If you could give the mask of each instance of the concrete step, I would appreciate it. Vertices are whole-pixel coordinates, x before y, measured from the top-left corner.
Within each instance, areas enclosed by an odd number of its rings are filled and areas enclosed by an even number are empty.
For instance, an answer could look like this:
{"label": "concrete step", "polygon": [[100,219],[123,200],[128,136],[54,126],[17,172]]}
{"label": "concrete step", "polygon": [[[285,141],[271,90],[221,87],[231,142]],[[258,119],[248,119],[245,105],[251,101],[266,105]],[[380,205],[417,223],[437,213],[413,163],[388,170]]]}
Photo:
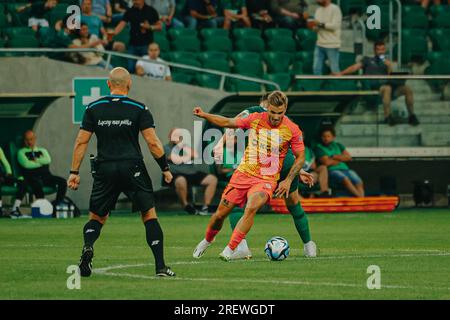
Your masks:
{"label": "concrete step", "polygon": [[449,131],[445,132],[435,132],[432,131],[428,132],[423,132],[421,135],[421,145],[426,146],[450,146],[450,133]]}
{"label": "concrete step", "polygon": [[[365,113],[367,114],[353,115],[345,115],[339,119],[339,125],[354,124],[373,124],[377,123],[377,115],[374,113]],[[426,124],[448,124],[450,129],[450,115],[442,115],[438,116],[434,115],[422,115],[420,118],[421,125]],[[382,121],[383,117],[383,113],[381,111],[378,115],[378,121]]]}
{"label": "concrete step", "polygon": [[390,136],[392,139],[392,136],[399,137],[405,135],[420,135],[426,132],[449,132],[450,124],[422,124],[418,126],[414,127],[407,124],[399,124],[395,126],[390,126],[383,124],[375,125],[377,124],[345,124],[337,127],[337,135],[341,137],[344,136],[362,136],[371,135]]}
{"label": "concrete step", "polygon": [[338,136],[337,141],[343,144],[347,147],[391,147],[420,146],[420,135],[403,135],[405,136],[400,136],[393,139],[392,136],[382,136],[378,137],[378,142],[376,136]]}

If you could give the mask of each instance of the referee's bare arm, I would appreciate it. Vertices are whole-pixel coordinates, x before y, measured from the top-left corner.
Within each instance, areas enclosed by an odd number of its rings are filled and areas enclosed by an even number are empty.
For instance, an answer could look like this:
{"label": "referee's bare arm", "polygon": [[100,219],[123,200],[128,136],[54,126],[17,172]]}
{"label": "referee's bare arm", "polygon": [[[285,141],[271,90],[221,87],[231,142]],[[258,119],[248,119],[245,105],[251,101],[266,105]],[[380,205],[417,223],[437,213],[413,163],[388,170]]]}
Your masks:
{"label": "referee's bare arm", "polygon": [[[158,137],[154,128],[148,128],[141,131],[142,134],[152,155],[157,162],[161,167],[161,165],[158,161],[158,159],[165,158],[165,155],[163,146],[159,138]],[[168,167],[166,171],[164,168],[160,168],[162,169],[162,173],[166,182],[166,183],[170,183],[172,181],[173,177]]]}
{"label": "referee's bare arm", "polygon": [[92,132],[80,129],[77,137],[75,143],[73,152],[71,169],[71,173],[67,182],[70,189],[77,190],[80,183],[80,177],[78,173],[83,159],[85,155],[90,139],[92,135]]}

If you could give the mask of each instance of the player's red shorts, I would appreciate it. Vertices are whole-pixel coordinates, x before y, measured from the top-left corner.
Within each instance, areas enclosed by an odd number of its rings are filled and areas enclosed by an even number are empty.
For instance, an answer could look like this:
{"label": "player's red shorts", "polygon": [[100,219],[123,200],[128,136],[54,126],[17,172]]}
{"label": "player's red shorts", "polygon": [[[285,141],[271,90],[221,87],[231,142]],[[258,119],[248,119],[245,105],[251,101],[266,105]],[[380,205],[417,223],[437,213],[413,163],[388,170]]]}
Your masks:
{"label": "player's red shorts", "polygon": [[249,196],[254,193],[259,192],[264,192],[271,198],[274,191],[277,185],[277,181],[269,181],[254,177],[248,175],[236,170],[232,176],[230,181],[224,191],[222,195],[222,200],[226,200],[237,205],[242,208],[246,203]]}

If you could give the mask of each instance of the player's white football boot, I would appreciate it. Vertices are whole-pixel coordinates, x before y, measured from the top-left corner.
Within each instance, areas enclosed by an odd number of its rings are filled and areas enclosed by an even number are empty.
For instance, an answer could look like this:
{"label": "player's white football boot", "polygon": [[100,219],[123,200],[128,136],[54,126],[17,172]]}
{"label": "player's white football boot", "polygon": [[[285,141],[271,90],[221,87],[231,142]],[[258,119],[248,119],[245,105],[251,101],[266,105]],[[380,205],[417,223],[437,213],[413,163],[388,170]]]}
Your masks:
{"label": "player's white football boot", "polygon": [[234,260],[247,259],[247,260],[252,258],[252,255],[247,243],[245,239],[243,239],[238,246],[234,251],[232,255],[230,260]]}
{"label": "player's white football boot", "polygon": [[232,250],[232,249],[228,247],[228,244],[219,256],[221,260],[228,261],[232,260],[232,256],[233,256],[235,250]]}
{"label": "player's white football boot", "polygon": [[207,249],[211,244],[211,242],[209,242],[205,239],[203,239],[196,247],[194,250],[193,255],[194,258],[199,259],[203,256]]}
{"label": "player's white football boot", "polygon": [[304,253],[305,257],[317,257],[317,247],[315,243],[312,240],[304,244]]}

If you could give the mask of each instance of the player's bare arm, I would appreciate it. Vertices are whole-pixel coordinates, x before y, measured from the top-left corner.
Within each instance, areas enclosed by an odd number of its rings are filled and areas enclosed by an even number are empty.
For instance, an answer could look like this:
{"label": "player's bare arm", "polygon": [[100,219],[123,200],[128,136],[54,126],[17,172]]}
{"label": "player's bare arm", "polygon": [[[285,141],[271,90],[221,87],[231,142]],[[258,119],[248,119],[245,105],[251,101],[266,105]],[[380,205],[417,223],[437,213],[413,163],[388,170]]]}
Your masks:
{"label": "player's bare arm", "polygon": [[237,128],[236,119],[234,118],[229,118],[218,115],[207,113],[202,110],[201,107],[195,107],[193,110],[193,114],[198,117],[203,118],[212,124],[218,126],[218,127],[229,128]]}
{"label": "player's bare arm", "polygon": [[352,158],[350,154],[347,150],[345,150],[339,155],[333,155],[332,158],[333,160],[337,160],[343,162],[348,162],[352,161]]}
{"label": "player's bare arm", "polygon": [[321,163],[327,167],[336,165],[340,163],[341,162],[340,160],[331,158],[327,156],[322,156],[324,157],[319,158],[320,163]]}
{"label": "player's bare arm", "polygon": [[[142,134],[152,155],[155,159],[155,160],[160,159],[165,155],[163,146],[159,138],[158,137],[154,128],[148,128],[146,129],[141,131]],[[169,183],[172,181],[173,177],[169,169],[167,167],[167,170],[163,170],[162,173],[166,182]]]}
{"label": "player's bare arm", "polygon": [[80,176],[76,173],[78,172],[87,149],[90,139],[92,135],[92,132],[81,129],[80,130],[76,139],[73,152],[71,169],[71,173],[68,179],[68,186],[70,189],[77,190],[80,183]]}
{"label": "player's bare arm", "polygon": [[295,161],[289,172],[289,173],[286,178],[286,179],[279,183],[277,190],[276,189],[275,194],[278,198],[283,196],[287,197],[289,194],[289,190],[292,182],[300,172],[300,171],[304,164],[305,160],[305,154],[304,150],[302,151],[298,151],[294,152],[295,160]]}

